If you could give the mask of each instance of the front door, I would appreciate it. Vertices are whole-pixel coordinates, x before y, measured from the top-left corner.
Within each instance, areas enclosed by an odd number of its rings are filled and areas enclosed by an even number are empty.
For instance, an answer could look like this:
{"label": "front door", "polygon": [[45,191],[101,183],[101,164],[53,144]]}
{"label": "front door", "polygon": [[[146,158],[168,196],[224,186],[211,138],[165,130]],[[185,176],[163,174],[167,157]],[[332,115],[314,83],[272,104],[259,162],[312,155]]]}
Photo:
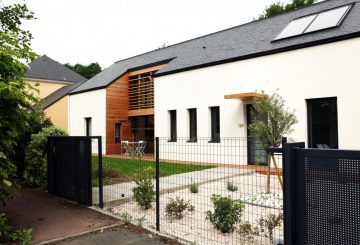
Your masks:
{"label": "front door", "polygon": [[247,127],[247,133],[248,139],[247,146],[248,164],[251,165],[266,165],[267,163],[267,155],[266,151],[263,146],[263,145],[260,140],[253,137],[252,138],[251,132],[249,129],[249,125],[253,122],[253,118],[255,114],[256,115],[253,107],[251,104],[247,104],[249,105],[246,105]]}

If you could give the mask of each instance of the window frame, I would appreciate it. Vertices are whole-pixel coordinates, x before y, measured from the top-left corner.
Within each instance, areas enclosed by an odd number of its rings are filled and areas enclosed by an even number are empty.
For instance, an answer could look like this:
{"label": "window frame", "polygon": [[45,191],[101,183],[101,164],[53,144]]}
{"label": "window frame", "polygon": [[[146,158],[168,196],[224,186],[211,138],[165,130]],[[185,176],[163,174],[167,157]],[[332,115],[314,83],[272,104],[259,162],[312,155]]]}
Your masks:
{"label": "window frame", "polygon": [[169,110],[170,124],[170,140],[167,141],[169,142],[177,142],[177,111],[175,110]]}
{"label": "window frame", "polygon": [[220,106],[213,106],[208,108],[210,108],[210,126],[211,140],[208,142],[211,143],[220,143],[221,141],[221,136],[220,117]]}
{"label": "window frame", "polygon": [[187,142],[192,143],[196,143],[197,141],[197,109],[195,108],[190,108],[188,109],[189,121],[189,138]]}
{"label": "window frame", "polygon": [[[121,143],[121,123],[115,123],[114,126],[114,142],[117,143]],[[118,129],[117,131],[117,127],[118,125]]]}

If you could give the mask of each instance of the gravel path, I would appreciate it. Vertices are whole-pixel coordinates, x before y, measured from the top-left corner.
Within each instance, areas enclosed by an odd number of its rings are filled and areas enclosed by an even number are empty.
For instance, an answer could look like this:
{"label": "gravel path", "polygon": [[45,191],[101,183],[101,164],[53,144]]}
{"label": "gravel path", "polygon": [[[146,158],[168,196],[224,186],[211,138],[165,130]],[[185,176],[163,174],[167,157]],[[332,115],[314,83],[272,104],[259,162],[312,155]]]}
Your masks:
{"label": "gravel path", "polygon": [[[263,235],[255,237],[253,241],[247,239],[237,231],[229,234],[222,234],[214,228],[210,222],[206,220],[206,211],[213,210],[213,206],[210,200],[211,194],[218,194],[224,196],[230,196],[235,199],[240,199],[241,194],[248,194],[265,192],[266,188],[266,175],[253,174],[251,175],[239,176],[214,182],[204,184],[199,186],[199,193],[193,194],[188,189],[184,189],[161,195],[160,200],[161,214],[160,212],[161,222],[161,232],[169,234],[197,244],[271,244],[270,240]],[[155,228],[155,218],[156,216],[155,207],[145,211],[140,208],[135,201],[120,205],[110,209],[112,213],[119,214],[126,212],[130,214],[134,220],[144,217],[147,218],[143,225],[151,228]],[[170,198],[174,198],[178,196],[189,201],[195,208],[195,212],[187,213],[182,220],[171,220],[166,217],[165,208],[166,203],[168,203]],[[257,224],[257,220],[261,217],[265,217],[269,214],[277,214],[283,211],[278,209],[261,207],[249,204],[245,204],[245,211],[243,212],[242,221],[249,221],[253,227]],[[271,193],[282,193],[276,176],[271,176]],[[239,188],[234,193],[227,190],[226,185],[228,181],[232,182]],[[278,227],[274,232],[274,239],[283,236],[282,227]]]}

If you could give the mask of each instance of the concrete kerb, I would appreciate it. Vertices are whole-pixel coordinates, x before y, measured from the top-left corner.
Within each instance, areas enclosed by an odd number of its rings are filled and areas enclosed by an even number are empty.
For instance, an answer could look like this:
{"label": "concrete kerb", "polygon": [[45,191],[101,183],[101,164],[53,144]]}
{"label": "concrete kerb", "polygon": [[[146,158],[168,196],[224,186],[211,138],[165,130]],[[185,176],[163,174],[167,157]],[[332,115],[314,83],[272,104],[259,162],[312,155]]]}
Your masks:
{"label": "concrete kerb", "polygon": [[[143,229],[148,231],[153,234],[166,238],[173,240],[176,240],[178,243],[186,245],[190,243],[189,242],[181,238],[179,238],[177,237],[164,232],[160,232],[155,229],[153,229],[150,227],[140,227]],[[120,221],[121,221],[121,218],[119,216],[115,215],[112,213],[94,206],[95,207],[88,207],[91,209],[96,211],[114,218]],[[131,221],[130,224],[135,225],[133,226],[138,226],[136,223]]]}
{"label": "concrete kerb", "polygon": [[[86,231],[78,233],[71,235],[65,236],[50,240],[41,242],[40,243],[36,243],[36,245],[52,244],[53,243],[64,241],[70,239],[76,238],[81,236],[94,233],[104,231],[102,230],[110,229],[116,227],[117,227],[121,224],[112,224],[114,225],[103,226],[105,227],[96,228]],[[99,210],[91,208],[92,209],[98,212],[99,212]],[[102,212],[104,214],[109,216],[109,214]],[[117,217],[113,216],[113,218],[120,219]]]}
{"label": "concrete kerb", "polygon": [[[163,177],[160,178],[160,195],[162,194],[171,193],[180,190],[189,188],[191,184],[196,184],[200,185],[223,180],[239,176],[251,175],[256,173],[255,170],[247,169],[239,169],[233,170],[237,172],[227,174],[228,169],[225,171],[219,171],[226,168],[213,168],[211,169],[203,170],[180,174]],[[125,190],[129,193],[127,197],[116,197],[112,200],[106,200],[105,195],[104,196],[104,205],[108,207],[112,207],[131,202],[133,197],[131,192],[132,186],[136,186],[134,182],[126,182],[128,183],[117,184],[104,187],[104,194],[107,192],[113,192],[112,197],[116,196],[117,190],[121,186],[127,185]],[[193,181],[187,184],[169,180],[174,178],[185,179],[193,179],[199,181]],[[219,176],[216,178],[212,178],[211,172],[218,174],[217,175],[221,174],[224,176]],[[175,186],[164,188],[162,184],[171,184]],[[93,188],[93,192],[95,197],[98,190],[97,186],[96,188]],[[204,175],[203,179],[199,178],[199,174]],[[98,205],[97,200],[95,200],[93,205]],[[196,173],[196,178],[190,177]],[[113,191],[110,189],[114,189]]]}

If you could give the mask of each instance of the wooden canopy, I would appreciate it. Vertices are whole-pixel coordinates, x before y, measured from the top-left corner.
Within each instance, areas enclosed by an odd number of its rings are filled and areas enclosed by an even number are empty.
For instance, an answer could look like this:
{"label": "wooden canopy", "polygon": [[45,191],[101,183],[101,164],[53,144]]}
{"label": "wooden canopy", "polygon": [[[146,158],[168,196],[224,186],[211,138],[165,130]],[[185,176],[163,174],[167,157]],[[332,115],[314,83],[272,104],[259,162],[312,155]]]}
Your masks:
{"label": "wooden canopy", "polygon": [[265,95],[261,93],[249,92],[248,93],[244,93],[230,94],[224,96],[225,99],[239,99],[244,102],[248,102],[253,100],[254,98],[258,98],[263,96]]}

